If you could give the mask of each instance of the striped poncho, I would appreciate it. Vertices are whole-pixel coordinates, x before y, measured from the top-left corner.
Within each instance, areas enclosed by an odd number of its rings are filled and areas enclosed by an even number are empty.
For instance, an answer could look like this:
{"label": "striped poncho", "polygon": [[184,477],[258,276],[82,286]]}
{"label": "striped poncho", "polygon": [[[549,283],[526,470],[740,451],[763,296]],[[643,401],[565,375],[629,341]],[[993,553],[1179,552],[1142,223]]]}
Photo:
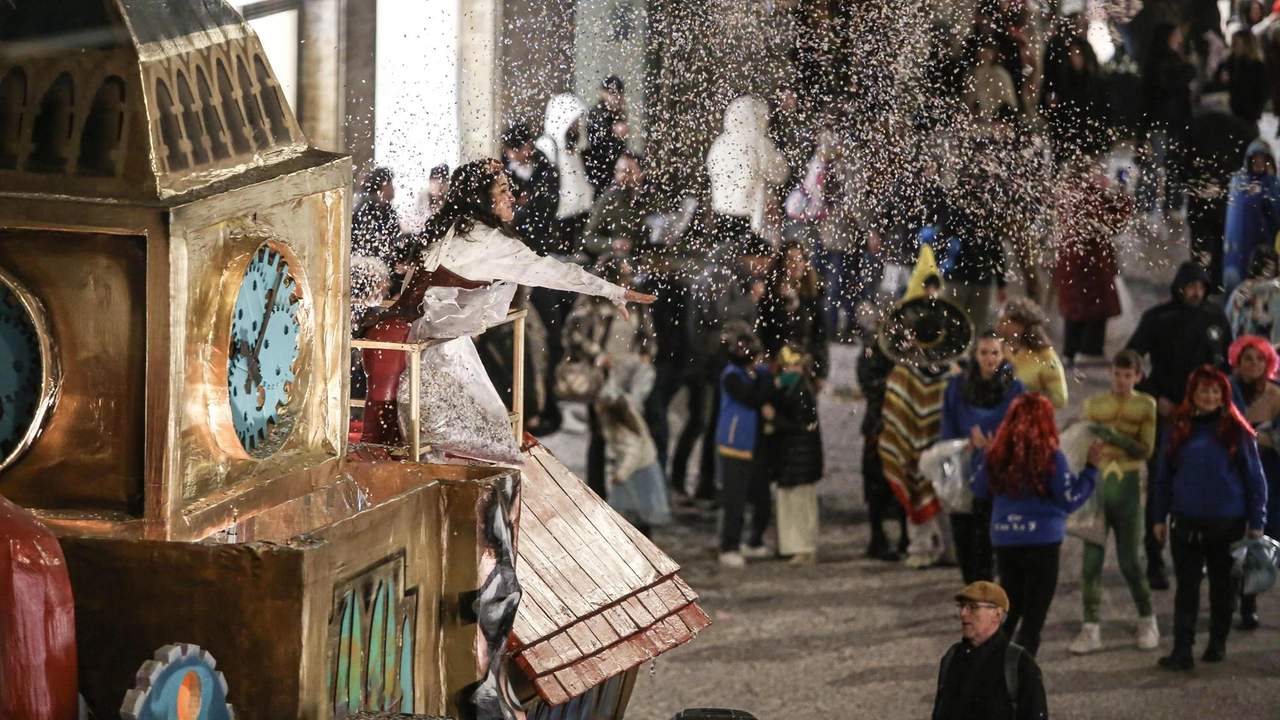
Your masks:
{"label": "striped poncho", "polygon": [[918,465],[921,454],[939,439],[944,393],[949,375],[948,371],[932,372],[899,363],[888,377],[883,407],[883,429],[878,443],[885,475],[894,493],[905,509],[910,522],[917,525],[930,521],[940,509],[930,481],[920,474]]}

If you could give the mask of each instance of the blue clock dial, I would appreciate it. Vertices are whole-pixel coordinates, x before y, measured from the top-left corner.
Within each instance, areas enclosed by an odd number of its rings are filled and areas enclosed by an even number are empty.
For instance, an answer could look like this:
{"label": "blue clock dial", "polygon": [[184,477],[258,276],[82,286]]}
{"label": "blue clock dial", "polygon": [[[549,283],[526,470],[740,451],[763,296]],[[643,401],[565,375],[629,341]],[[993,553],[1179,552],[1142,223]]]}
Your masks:
{"label": "blue clock dial", "polygon": [[8,460],[25,442],[37,416],[44,392],[44,363],[37,326],[19,298],[7,284],[0,284],[0,460]]}
{"label": "blue clock dial", "polygon": [[243,447],[254,457],[265,457],[279,449],[291,428],[290,405],[293,398],[296,362],[299,356],[299,322],[300,291],[284,255],[265,244],[254,255],[247,269],[236,300],[231,321],[228,373],[228,388],[234,428]]}

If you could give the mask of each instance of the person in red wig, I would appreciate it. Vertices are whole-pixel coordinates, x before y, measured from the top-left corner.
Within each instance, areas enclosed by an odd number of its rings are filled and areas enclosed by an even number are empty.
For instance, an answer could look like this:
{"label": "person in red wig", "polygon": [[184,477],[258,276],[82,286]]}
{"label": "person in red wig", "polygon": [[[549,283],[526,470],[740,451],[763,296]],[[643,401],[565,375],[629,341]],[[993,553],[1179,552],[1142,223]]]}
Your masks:
{"label": "person in red wig", "polygon": [[[1280,437],[1280,386],[1275,382],[1280,362],[1280,356],[1266,338],[1254,335],[1245,335],[1236,340],[1229,349],[1229,360],[1234,370],[1231,380],[1234,403],[1256,432],[1260,459],[1268,487],[1266,534],[1272,537],[1280,537]],[[1242,595],[1240,604],[1241,630],[1255,630],[1259,625],[1255,595]]]}
{"label": "person in red wig", "polygon": [[1085,502],[1097,486],[1103,443],[1095,441],[1088,452],[1088,464],[1079,475],[1071,473],[1059,442],[1052,403],[1042,395],[1031,393],[1015,398],[980,463],[971,484],[975,498],[992,499],[991,539],[995,547],[1000,583],[1009,596],[1010,606],[1004,624],[1004,632],[1033,656],[1040,645],[1040,636],[1057,587],[1060,548],[1064,537],[1067,516]]}
{"label": "person in red wig", "polygon": [[1158,662],[1171,671],[1194,669],[1193,650],[1203,568],[1208,567],[1210,611],[1210,637],[1202,662],[1221,662],[1225,657],[1225,646],[1234,610],[1231,545],[1247,534],[1261,537],[1266,520],[1267,486],[1259,456],[1255,431],[1231,402],[1231,385],[1226,375],[1206,364],[1191,372],[1184,400],[1172,415],[1170,437],[1165,457],[1153,487],[1151,508],[1154,534],[1162,542],[1169,537],[1176,578],[1173,651]]}

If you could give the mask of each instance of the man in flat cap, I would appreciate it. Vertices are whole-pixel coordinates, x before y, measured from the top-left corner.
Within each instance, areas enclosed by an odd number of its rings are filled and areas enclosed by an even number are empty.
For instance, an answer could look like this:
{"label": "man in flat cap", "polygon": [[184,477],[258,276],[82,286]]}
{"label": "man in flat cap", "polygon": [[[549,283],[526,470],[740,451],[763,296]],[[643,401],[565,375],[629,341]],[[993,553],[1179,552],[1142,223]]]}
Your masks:
{"label": "man in flat cap", "polygon": [[951,647],[942,660],[932,720],[1042,720],[1049,717],[1041,672],[1033,657],[1009,639],[1000,628],[1010,605],[1005,591],[996,583],[980,580],[967,586],[955,596],[963,639]]}

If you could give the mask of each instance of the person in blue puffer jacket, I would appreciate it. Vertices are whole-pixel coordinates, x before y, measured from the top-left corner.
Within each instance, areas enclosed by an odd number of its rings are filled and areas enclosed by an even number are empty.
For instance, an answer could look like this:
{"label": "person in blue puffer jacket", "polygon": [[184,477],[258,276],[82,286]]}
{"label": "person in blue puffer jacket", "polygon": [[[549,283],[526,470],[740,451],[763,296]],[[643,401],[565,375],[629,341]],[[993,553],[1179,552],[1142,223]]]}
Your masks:
{"label": "person in blue puffer jacket", "polygon": [[1089,450],[1087,466],[1078,476],[1070,472],[1066,458],[1060,449],[1052,402],[1040,394],[1030,393],[1017,396],[979,463],[971,484],[976,499],[992,499],[991,533],[1000,580],[1010,599],[1010,608],[1004,622],[1003,631],[1034,657],[1038,649],[1042,630],[1056,590],[1061,542],[1064,538],[1067,515],[1084,504],[1096,487],[1103,444],[1095,441]]}
{"label": "person in blue puffer jacket", "polygon": [[1194,669],[1193,649],[1203,569],[1208,568],[1210,609],[1209,643],[1201,659],[1205,662],[1219,662],[1225,658],[1225,645],[1230,629],[1237,589],[1232,574],[1231,545],[1245,536],[1261,537],[1267,518],[1267,487],[1254,430],[1231,402],[1232,390],[1227,376],[1207,364],[1195,370],[1188,379],[1185,399],[1173,414],[1167,450],[1152,489],[1151,510],[1154,534],[1161,541],[1170,536],[1176,576],[1173,652],[1159,660],[1160,666],[1173,670]]}
{"label": "person in blue puffer jacket", "polygon": [[[1012,363],[1005,359],[1003,341],[994,330],[986,330],[979,337],[973,348],[967,369],[949,380],[944,396],[940,441],[968,439],[975,467],[985,449],[990,443],[1014,399],[1025,391],[1025,386],[1015,377]],[[991,502],[984,500],[974,502],[971,512],[950,512],[950,519],[952,532],[963,579],[966,584],[981,580],[994,581],[994,552],[990,538]]]}
{"label": "person in blue puffer jacket", "polygon": [[[772,512],[769,479],[760,472],[754,456],[762,419],[771,420],[774,412],[768,401],[772,395],[773,379],[763,359],[763,346],[755,334],[744,330],[727,339],[729,362],[720,376],[720,403],[716,430],[717,470],[720,482],[721,520],[721,550],[719,559],[721,566],[737,568],[745,566],[745,557],[762,558],[773,555],[764,545],[764,537]],[[749,542],[741,544],[746,504],[752,504],[752,527]]]}

